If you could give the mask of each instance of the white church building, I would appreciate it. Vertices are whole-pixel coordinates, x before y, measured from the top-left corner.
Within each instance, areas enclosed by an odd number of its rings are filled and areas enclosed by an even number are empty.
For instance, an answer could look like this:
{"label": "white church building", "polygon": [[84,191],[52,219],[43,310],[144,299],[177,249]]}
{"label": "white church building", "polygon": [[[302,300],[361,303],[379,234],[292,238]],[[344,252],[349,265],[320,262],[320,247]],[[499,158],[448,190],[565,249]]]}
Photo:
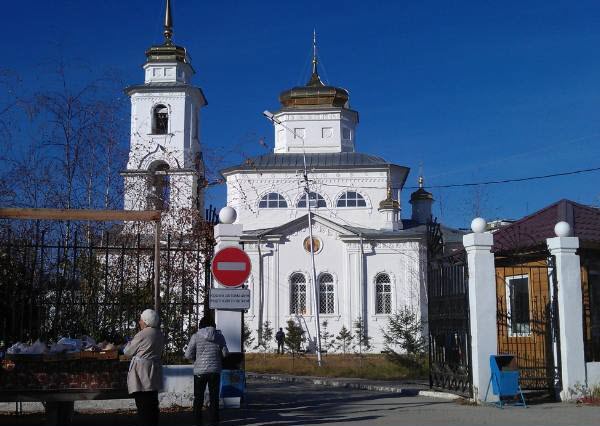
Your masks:
{"label": "white church building", "polygon": [[[227,204],[237,211],[236,223],[243,224],[244,234],[242,240],[252,262],[252,273],[248,283],[252,296],[251,306],[245,317],[253,333],[268,320],[273,328],[284,327],[290,318],[299,322],[304,329],[310,346],[315,347],[317,308],[321,323],[327,320],[329,333],[337,335],[343,325],[351,331],[357,319],[361,319],[375,351],[383,349],[383,334],[389,315],[402,307],[409,307],[426,319],[426,224],[431,218],[433,196],[422,187],[411,195],[412,215],[410,220],[401,219],[402,205],[400,195],[410,170],[406,167],[390,163],[379,156],[356,152],[356,132],[359,119],[358,112],[350,108],[348,90],[323,84],[319,76],[316,48],[311,77],[306,85],[283,91],[279,98],[282,107],[275,113],[264,112],[273,121],[275,141],[273,153],[260,156],[221,171],[227,183]],[[311,210],[315,270],[313,270],[310,253],[309,220],[304,175],[304,161],[306,165],[309,190],[308,200]],[[318,304],[316,300],[315,285],[318,293]]]}
{"label": "white church building", "polygon": [[[288,318],[294,319],[305,329],[309,347],[314,348],[317,312],[321,323],[327,320],[329,333],[336,335],[344,325],[350,331],[360,317],[376,351],[383,349],[383,331],[390,314],[403,307],[410,307],[426,321],[427,224],[431,219],[433,196],[421,186],[411,196],[412,214],[410,219],[402,219],[401,191],[407,179],[409,168],[389,162],[380,157],[356,151],[356,133],[359,120],[358,112],[350,108],[348,90],[323,84],[320,78],[315,47],[311,77],[306,85],[283,91],[279,98],[282,108],[267,116],[274,122],[274,151],[222,170],[227,186],[227,204],[237,211],[236,223],[243,224],[242,242],[252,261],[252,273],[247,283],[252,295],[251,306],[244,318],[254,334],[268,320],[273,328],[285,327]],[[192,85],[193,69],[185,48],[173,44],[170,6],[167,0],[164,43],[147,49],[143,83],[125,89],[131,100],[131,139],[127,167],[122,173],[125,183],[124,207],[128,210],[163,209],[162,232],[187,233],[202,214],[204,168],[201,152],[199,126],[200,109],[208,103],[201,89]],[[309,237],[309,223],[312,223],[313,241]],[[311,248],[314,253],[314,270],[312,265]],[[305,165],[309,197],[306,192]]]}

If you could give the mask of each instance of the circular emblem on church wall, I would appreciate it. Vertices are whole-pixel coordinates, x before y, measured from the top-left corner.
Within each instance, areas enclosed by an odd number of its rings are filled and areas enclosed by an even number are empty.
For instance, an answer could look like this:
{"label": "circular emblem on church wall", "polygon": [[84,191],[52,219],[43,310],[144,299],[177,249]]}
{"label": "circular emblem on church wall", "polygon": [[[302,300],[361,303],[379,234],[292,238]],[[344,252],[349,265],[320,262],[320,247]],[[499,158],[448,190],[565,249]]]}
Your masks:
{"label": "circular emblem on church wall", "polygon": [[[321,251],[322,247],[322,243],[320,239],[316,237],[313,237],[313,250],[315,254],[319,253]],[[311,249],[310,237],[306,237],[303,242],[303,246],[306,252],[310,253]]]}

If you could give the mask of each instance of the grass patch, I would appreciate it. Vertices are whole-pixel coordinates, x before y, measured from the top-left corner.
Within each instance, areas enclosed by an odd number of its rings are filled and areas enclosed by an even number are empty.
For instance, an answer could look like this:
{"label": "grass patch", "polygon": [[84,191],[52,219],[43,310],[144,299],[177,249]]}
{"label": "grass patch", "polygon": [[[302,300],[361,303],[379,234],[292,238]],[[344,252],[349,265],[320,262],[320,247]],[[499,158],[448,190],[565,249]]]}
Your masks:
{"label": "grass patch", "polygon": [[322,366],[318,368],[315,354],[310,354],[294,357],[287,355],[246,353],[246,370],[250,372],[273,374],[286,374],[304,376],[359,378],[379,380],[423,379],[427,377],[427,368],[412,369],[392,363],[382,354],[371,354],[360,356],[356,355],[330,354],[322,357]]}

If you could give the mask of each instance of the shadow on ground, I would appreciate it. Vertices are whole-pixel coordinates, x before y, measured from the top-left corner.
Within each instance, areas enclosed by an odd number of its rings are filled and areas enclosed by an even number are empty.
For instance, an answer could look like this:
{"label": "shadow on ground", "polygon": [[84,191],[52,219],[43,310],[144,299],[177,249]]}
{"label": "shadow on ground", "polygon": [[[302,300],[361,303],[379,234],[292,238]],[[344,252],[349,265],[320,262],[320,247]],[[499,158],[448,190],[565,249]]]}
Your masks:
{"label": "shadow on ground", "polygon": [[[284,383],[260,383],[250,382],[248,388],[248,397],[244,408],[222,410],[221,425],[258,425],[269,424],[285,426],[331,424],[342,424],[350,421],[368,423],[381,417],[385,413],[389,414],[419,407],[452,403],[444,400],[424,402],[416,398],[408,397],[399,398],[398,394],[377,393],[364,391],[358,392],[349,392],[345,389],[300,386]],[[77,426],[134,426],[139,424],[134,412],[88,413],[75,413],[72,425]],[[162,410],[160,424],[164,426],[169,425],[185,426],[194,424],[191,409],[174,409]],[[42,414],[6,415],[0,415],[0,425],[23,426],[43,425],[45,420]]]}

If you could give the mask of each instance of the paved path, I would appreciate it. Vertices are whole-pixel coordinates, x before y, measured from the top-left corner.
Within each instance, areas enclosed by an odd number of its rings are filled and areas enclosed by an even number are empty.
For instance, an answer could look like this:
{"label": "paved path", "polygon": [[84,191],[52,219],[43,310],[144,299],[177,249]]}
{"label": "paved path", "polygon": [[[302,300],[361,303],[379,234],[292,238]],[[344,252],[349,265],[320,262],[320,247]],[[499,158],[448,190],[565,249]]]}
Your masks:
{"label": "paved path", "polygon": [[[596,425],[600,423],[600,407],[581,407],[571,404],[539,404],[529,408],[511,407],[502,410],[494,407],[487,407],[462,405],[454,401],[418,396],[404,396],[400,394],[318,386],[302,383],[284,383],[251,379],[248,384],[248,403],[244,409],[224,411],[221,424],[225,426],[242,425],[273,425],[282,426],[338,424],[343,425],[458,425],[462,426],[477,425]],[[107,414],[76,414],[74,425],[105,426],[136,426],[135,417],[130,413],[111,413]],[[193,424],[190,410],[174,412],[163,412],[160,425],[188,426]],[[0,415],[0,425],[42,425],[43,420],[41,415],[27,415],[20,417]]]}

